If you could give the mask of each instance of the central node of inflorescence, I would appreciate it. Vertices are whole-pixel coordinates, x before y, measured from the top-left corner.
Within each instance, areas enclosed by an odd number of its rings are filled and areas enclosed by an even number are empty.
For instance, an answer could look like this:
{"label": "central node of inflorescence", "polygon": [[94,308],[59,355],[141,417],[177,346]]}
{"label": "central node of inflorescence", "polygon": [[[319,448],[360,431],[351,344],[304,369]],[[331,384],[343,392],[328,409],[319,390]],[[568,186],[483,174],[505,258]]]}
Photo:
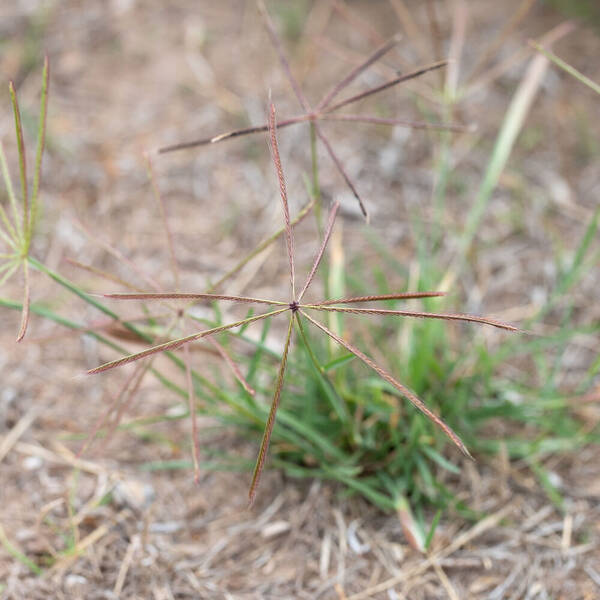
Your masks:
{"label": "central node of inflorescence", "polygon": [[294,313],[299,310],[299,305],[297,301],[293,301],[289,303],[289,307],[292,312]]}

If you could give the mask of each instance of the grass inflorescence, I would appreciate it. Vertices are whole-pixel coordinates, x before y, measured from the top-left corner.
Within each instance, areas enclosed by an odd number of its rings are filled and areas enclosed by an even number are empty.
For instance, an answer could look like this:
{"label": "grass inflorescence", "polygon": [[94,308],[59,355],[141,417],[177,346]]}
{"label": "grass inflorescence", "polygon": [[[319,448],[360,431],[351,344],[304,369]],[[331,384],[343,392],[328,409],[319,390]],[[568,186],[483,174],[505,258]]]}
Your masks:
{"label": "grass inflorescence", "polygon": [[[249,494],[250,502],[254,500],[261,474],[263,470],[280,400],[294,325],[296,325],[306,347],[311,348],[304,330],[303,319],[310,323],[368,366],[432,421],[438,425],[462,452],[469,456],[469,452],[457,434],[437,415],[432,411],[410,390],[360,350],[311,316],[310,312],[329,312],[413,317],[476,322],[514,331],[518,328],[493,319],[469,315],[354,307],[354,304],[400,299],[409,299],[439,296],[440,292],[425,292],[392,294],[383,296],[371,295],[356,298],[328,299],[314,303],[302,303],[303,298],[317,271],[331,235],[339,206],[338,202],[333,203],[323,238],[312,267],[303,286],[297,292],[293,236],[285,180],[277,143],[274,104],[270,105],[269,132],[272,155],[279,184],[283,210],[291,295],[288,301],[210,294],[179,293],[111,294],[106,296],[123,300],[202,300],[227,301],[270,306],[267,312],[168,341],[153,347],[107,363],[89,371],[90,375],[98,373],[155,355],[160,352],[172,351],[192,342],[232,329],[249,325],[260,320],[289,313],[289,321],[273,399],[255,467]],[[323,369],[315,358],[315,365],[318,371]]]}
{"label": "grass inflorescence", "polygon": [[[42,160],[45,142],[48,99],[49,65],[47,56],[44,62],[42,80],[41,103],[38,130],[37,146],[34,169],[33,187],[30,193],[28,181],[26,151],[20,109],[14,84],[10,82],[9,89],[14,118],[19,164],[21,196],[19,201],[14,190],[3,145],[0,140],[0,165],[10,208],[10,216],[0,203],[0,239],[7,249],[0,256],[3,260],[0,270],[0,286],[21,268],[23,272],[24,290],[21,322],[17,336],[17,343],[25,337],[29,320],[30,292],[30,282],[28,258],[39,208],[39,198]],[[21,209],[17,208],[20,203]]]}

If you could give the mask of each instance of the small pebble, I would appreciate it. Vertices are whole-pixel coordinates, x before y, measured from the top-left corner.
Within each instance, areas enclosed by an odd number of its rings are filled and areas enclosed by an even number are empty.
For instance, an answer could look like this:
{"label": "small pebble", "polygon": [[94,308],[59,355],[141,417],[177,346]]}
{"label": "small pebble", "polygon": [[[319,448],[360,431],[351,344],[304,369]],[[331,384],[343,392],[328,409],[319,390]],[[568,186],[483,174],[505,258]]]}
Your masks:
{"label": "small pebble", "polygon": [[30,471],[36,470],[43,466],[44,462],[43,459],[37,456],[30,456],[23,459],[22,465],[25,470]]}
{"label": "small pebble", "polygon": [[86,585],[88,582],[86,578],[80,575],[74,574],[70,574],[65,577],[65,587],[70,588],[77,586]]}
{"label": "small pebble", "polygon": [[156,495],[154,489],[150,484],[133,479],[129,479],[118,482],[113,490],[113,496],[114,500],[117,505],[123,505],[138,511],[148,506],[154,499]]}
{"label": "small pebble", "polygon": [[269,524],[264,527],[261,532],[261,536],[265,539],[271,538],[286,532],[292,527],[289,522],[283,520],[279,520]]}

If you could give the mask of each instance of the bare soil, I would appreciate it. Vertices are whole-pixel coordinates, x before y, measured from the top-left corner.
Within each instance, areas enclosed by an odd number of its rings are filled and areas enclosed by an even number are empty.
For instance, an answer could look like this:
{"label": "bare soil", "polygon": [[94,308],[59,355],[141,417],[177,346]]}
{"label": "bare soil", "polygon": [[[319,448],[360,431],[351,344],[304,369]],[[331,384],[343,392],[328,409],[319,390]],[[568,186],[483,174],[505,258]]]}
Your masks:
{"label": "bare soil", "polygon": [[[249,474],[204,472],[197,487],[189,470],[142,472],[140,463],[187,457],[188,422],[159,424],[151,441],[120,431],[104,450],[78,459],[73,435],[88,431],[124,376],[114,372],[91,379],[79,374],[115,356],[91,341],[33,316],[27,342],[15,346],[18,314],[0,312],[0,533],[42,568],[50,556],[54,563],[38,577],[0,545],[0,598],[61,598],[230,598],[591,599],[600,597],[600,463],[596,446],[544,460],[566,502],[562,512],[552,504],[527,464],[498,457],[465,464],[455,491],[469,506],[490,516],[475,524],[448,514],[439,525],[430,555],[422,556],[408,545],[397,516],[383,515],[360,499],[343,497],[333,484],[293,481],[268,471],[255,507],[246,509]],[[64,259],[73,258],[137,282],[136,276],[78,229],[80,220],[169,290],[168,251],[144,168],[143,151],[264,121],[269,88],[281,116],[299,113],[252,1],[165,2],[135,0],[36,2],[9,0],[0,5],[0,81],[16,80],[26,124],[36,122],[42,53],[49,53],[52,72],[47,154],[44,160],[44,215],[34,254],[87,289],[108,292],[110,284],[74,268]],[[600,100],[580,84],[551,67],[479,233],[472,275],[456,284],[468,309],[517,320],[527,316],[556,280],[556,257],[570,258],[600,196]],[[282,222],[265,136],[258,136],[154,158],[183,270],[182,288],[200,291]],[[360,125],[327,124],[341,158],[369,204],[372,230],[410,265],[415,248],[408,219],[419,206],[427,223],[434,180],[435,139],[425,132]],[[391,2],[326,2],[282,2],[273,13],[287,28],[286,46],[309,97],[315,100],[359,58],[402,28]],[[532,54],[525,43],[564,21],[565,16],[538,5],[504,40],[492,66],[523,48],[523,55],[503,75],[459,103],[454,120],[478,124],[478,135],[491,147],[511,97]],[[433,26],[423,5],[412,16],[425,36],[415,44],[410,39],[357,83],[355,89],[381,82],[396,64],[405,70],[446,55],[453,25],[453,3],[430,2],[436,15]],[[487,44],[522,3],[471,3],[459,79],[476,65]],[[363,234],[366,227],[330,160],[323,153],[321,175],[325,195],[341,197],[344,252],[376,260]],[[310,169],[308,132],[301,126],[281,132],[280,141],[293,212],[307,201],[301,175]],[[279,247],[232,282],[230,292],[267,297],[286,289],[286,263]],[[444,225],[450,231],[458,229],[482,177],[489,153],[469,152],[469,137],[464,135],[463,181],[455,182]],[[435,74],[368,104],[370,111],[419,119],[418,105],[437,111],[428,98],[439,75]],[[554,48],[558,54],[596,81],[600,81],[598,32],[581,24]],[[73,320],[102,325],[101,317],[38,274],[33,275],[33,301],[43,300]],[[597,354],[598,338],[584,338],[564,355],[560,378],[570,391]],[[573,291],[574,323],[590,323],[599,318],[597,268]],[[148,377],[127,417],[162,414],[177,401]],[[8,93],[0,96],[0,135],[11,157],[16,157]],[[308,224],[298,229],[298,256],[309,260],[314,248],[314,233]],[[212,442],[251,458],[256,448],[224,433]],[[597,426],[600,413],[596,397],[585,406],[589,427]],[[1,294],[20,299],[21,281],[10,281]]]}

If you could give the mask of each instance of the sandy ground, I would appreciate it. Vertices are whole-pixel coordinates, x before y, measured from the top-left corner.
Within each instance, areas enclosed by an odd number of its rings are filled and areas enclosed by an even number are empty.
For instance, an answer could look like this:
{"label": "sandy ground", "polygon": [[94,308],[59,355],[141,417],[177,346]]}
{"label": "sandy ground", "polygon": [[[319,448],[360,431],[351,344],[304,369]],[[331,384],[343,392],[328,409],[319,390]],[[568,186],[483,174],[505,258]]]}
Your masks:
{"label": "sandy ground", "polygon": [[[88,431],[123,375],[105,375],[92,380],[78,375],[114,355],[39,318],[32,318],[27,343],[14,346],[18,314],[0,312],[0,533],[40,566],[50,557],[54,564],[38,577],[0,546],[0,597],[5,598],[358,598],[589,599],[600,597],[600,467],[597,447],[551,458],[545,463],[566,501],[564,513],[554,507],[525,463],[510,463],[501,456],[466,464],[454,490],[467,504],[489,516],[474,525],[451,515],[441,522],[428,557],[415,552],[406,541],[397,516],[385,516],[362,500],[344,499],[334,485],[285,479],[274,471],[266,474],[256,506],[245,509],[249,474],[203,473],[198,487],[189,471],[141,472],[141,462],[185,457],[187,423],[158,424],[159,444],[122,432],[101,452],[76,458],[72,434]],[[44,166],[44,218],[34,253],[90,291],[110,285],[67,264],[70,257],[134,280],[134,275],[86,237],[76,223],[83,221],[99,238],[114,245],[167,289],[174,284],[141,153],[161,146],[263,121],[269,88],[282,116],[299,112],[252,2],[143,2],[134,0],[39,2],[7,0],[0,8],[0,81],[16,80],[26,121],[36,116],[41,54],[49,53],[52,71],[48,145]],[[598,101],[590,91],[554,70],[548,71],[522,137],[483,223],[473,274],[457,284],[468,309],[517,320],[527,316],[556,280],[555,253],[559,246],[569,258],[597,203],[600,179]],[[182,289],[200,289],[234,263],[241,253],[281,225],[277,189],[264,136],[153,158],[168,208],[182,270]],[[327,124],[342,160],[368,202],[373,230],[409,263],[414,249],[406,216],[431,199],[435,158],[432,137],[422,131]],[[285,3],[281,14],[297,12],[309,18],[286,16],[291,63],[312,101],[330,87],[330,81],[402,27],[393,3]],[[537,6],[491,57],[492,67],[520,52],[510,68],[492,82],[480,78],[453,115],[460,123],[478,123],[477,137],[491,144],[530,55],[525,41],[555,27],[565,17]],[[452,3],[437,3],[433,30],[424,8],[413,15],[425,38],[407,39],[391,57],[365,74],[355,88],[380,83],[394,64],[416,67],[446,54],[453,26]],[[471,4],[458,80],[476,66],[487,44],[521,3],[510,0],[505,9],[490,3]],[[323,153],[321,176],[325,195],[341,198],[345,252],[369,255],[362,218],[332,165]],[[291,128],[279,136],[293,212],[306,202],[301,173],[309,169],[308,131]],[[231,292],[267,297],[286,289],[286,262],[277,248],[265,260],[233,280]],[[444,226],[457,230],[485,169],[486,154],[471,151],[468,135],[456,154],[468,193],[455,193]],[[581,27],[555,47],[559,54],[595,80],[600,80],[600,40],[593,30]],[[418,103],[430,109],[435,73],[368,106],[410,119],[419,118]],[[46,299],[72,319],[97,324],[100,317],[36,273],[33,280],[33,300]],[[585,339],[566,354],[560,378],[568,391],[597,354],[598,339]],[[130,416],[162,414],[177,403],[156,382],[146,379]],[[597,270],[589,273],[574,292],[575,323],[598,320]],[[10,156],[15,157],[8,94],[0,95],[0,133]],[[251,457],[255,448],[223,433],[213,443]],[[308,226],[300,228],[296,247],[301,258],[313,254],[313,233]],[[2,295],[19,298],[20,281],[13,280]],[[590,420],[597,423],[597,404],[590,404]]]}

